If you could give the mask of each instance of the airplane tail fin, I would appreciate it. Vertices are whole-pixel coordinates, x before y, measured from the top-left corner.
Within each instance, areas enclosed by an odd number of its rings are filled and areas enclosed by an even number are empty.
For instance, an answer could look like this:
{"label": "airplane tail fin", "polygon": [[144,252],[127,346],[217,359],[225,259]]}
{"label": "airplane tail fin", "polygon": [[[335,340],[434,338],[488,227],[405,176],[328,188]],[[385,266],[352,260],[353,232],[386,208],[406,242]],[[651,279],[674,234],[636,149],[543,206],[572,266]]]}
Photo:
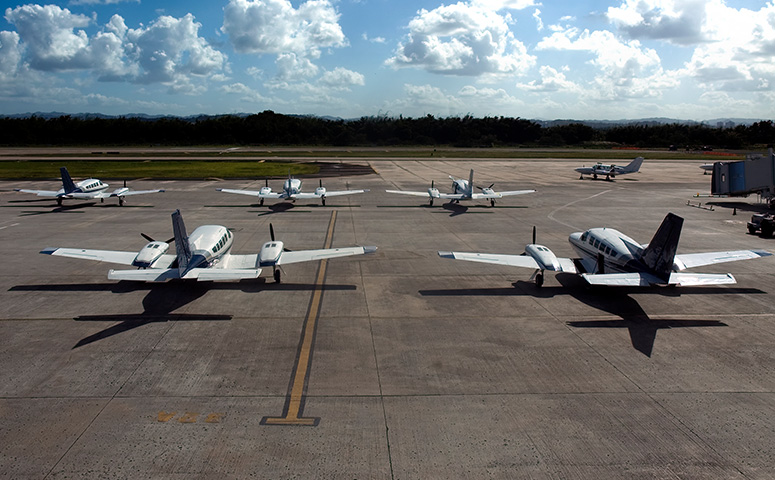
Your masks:
{"label": "airplane tail fin", "polygon": [[638,172],[644,160],[643,156],[635,158],[635,159],[622,169],[622,173],[633,173]]}
{"label": "airplane tail fin", "polygon": [[67,194],[71,193],[76,190],[76,187],[66,167],[61,167],[60,170],[64,191]]}
{"label": "airplane tail fin", "polygon": [[671,274],[683,223],[683,218],[669,212],[652,239],[641,255],[641,259],[651,271],[654,275],[668,284]]}
{"label": "airplane tail fin", "polygon": [[474,171],[475,170],[471,169],[469,175],[468,186],[468,190],[467,195],[472,196],[473,194],[473,187],[474,189],[473,182]]}
{"label": "airplane tail fin", "polygon": [[173,230],[174,234],[178,267],[179,271],[186,271],[192,256],[184,223],[182,216],[179,210],[176,210],[172,215]]}

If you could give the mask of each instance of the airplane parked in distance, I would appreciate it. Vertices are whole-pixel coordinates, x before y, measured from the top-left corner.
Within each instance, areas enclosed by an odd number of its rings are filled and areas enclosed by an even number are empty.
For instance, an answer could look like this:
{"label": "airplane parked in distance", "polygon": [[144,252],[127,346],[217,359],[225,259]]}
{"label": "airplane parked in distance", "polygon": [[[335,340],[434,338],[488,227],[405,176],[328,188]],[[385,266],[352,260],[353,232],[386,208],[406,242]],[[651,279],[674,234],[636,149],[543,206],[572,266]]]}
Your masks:
{"label": "airplane parked in distance", "polygon": [[[230,252],[233,242],[233,234],[228,228],[218,225],[204,225],[195,229],[189,237],[186,230],[180,211],[176,210],[172,215],[174,237],[166,242],[156,241],[142,233],[149,242],[138,252],[81,249],[77,248],[46,248],[39,253],[44,254],[105,262],[138,267],[138,270],[109,270],[107,279],[155,282],[162,282],[173,279],[209,281],[257,278],[261,272],[261,267],[272,267],[275,281],[279,283],[281,279],[280,267],[287,264],[370,253],[377,251],[375,246],[292,251],[285,248],[283,242],[275,240],[273,228],[270,223],[270,241],[265,243],[257,254],[236,255]],[[167,253],[171,241],[175,241],[176,251],[174,255]]]}
{"label": "airplane parked in distance", "polygon": [[120,207],[124,205],[126,196],[164,192],[164,189],[134,191],[127,188],[125,180],[124,186],[108,193],[109,184],[105,183],[98,179],[91,178],[75,183],[70,176],[68,171],[65,167],[61,167],[60,169],[63,188],[58,191],[30,190],[31,189],[14,189],[22,193],[28,193],[43,197],[55,197],[58,205],[62,207],[63,199],[87,200],[98,199],[103,203],[105,198],[118,197]]}
{"label": "airplane parked in distance", "polygon": [[316,188],[314,193],[312,192],[306,193],[301,191],[302,185],[301,180],[294,178],[289,174],[283,185],[283,191],[274,193],[268,185],[268,180],[266,180],[265,186],[258,191],[243,190],[235,189],[225,189],[219,188],[215,190],[228,193],[247,195],[260,198],[260,205],[263,205],[265,199],[289,199],[293,201],[300,199],[320,199],[322,204],[325,205],[326,198],[330,197],[355,194],[364,193],[369,191],[369,189],[334,191],[328,191],[322,184],[322,180],[319,181],[319,187]]}
{"label": "airplane parked in distance", "polygon": [[644,160],[644,157],[637,157],[626,166],[610,165],[603,164],[599,162],[590,167],[583,166],[575,169],[575,171],[580,173],[580,180],[583,179],[583,175],[592,175],[593,179],[598,179],[598,175],[602,176],[604,175],[606,180],[609,180],[617,175],[621,175],[638,172]]}
{"label": "airplane parked in distance", "polygon": [[743,250],[685,254],[675,254],[684,219],[669,212],[649,244],[641,245],[631,238],[612,228],[593,228],[583,232],[572,233],[569,237],[570,244],[581,257],[576,259],[558,257],[547,247],[535,243],[535,227],[533,233],[533,243],[526,246],[524,255],[449,252],[439,250],[438,255],[443,258],[489,263],[536,269],[532,277],[539,288],[543,283],[545,271],[578,273],[589,285],[628,286],[633,287],[658,285],[683,286],[734,284],[737,280],[730,274],[683,273],[685,269],[701,266],[768,256],[773,254],[760,250]]}
{"label": "airplane parked in distance", "polygon": [[525,190],[496,192],[491,188],[495,185],[493,183],[488,187],[478,187],[482,193],[473,193],[474,186],[473,181],[474,169],[470,171],[469,180],[457,179],[450,175],[449,177],[452,181],[453,193],[441,193],[435,187],[433,181],[427,192],[394,190],[385,190],[389,193],[408,195],[426,197],[430,200],[429,204],[432,206],[435,199],[448,199],[452,202],[458,203],[462,200],[474,200],[485,199],[490,200],[491,207],[495,205],[495,200],[503,197],[531,193],[535,192],[535,190]]}

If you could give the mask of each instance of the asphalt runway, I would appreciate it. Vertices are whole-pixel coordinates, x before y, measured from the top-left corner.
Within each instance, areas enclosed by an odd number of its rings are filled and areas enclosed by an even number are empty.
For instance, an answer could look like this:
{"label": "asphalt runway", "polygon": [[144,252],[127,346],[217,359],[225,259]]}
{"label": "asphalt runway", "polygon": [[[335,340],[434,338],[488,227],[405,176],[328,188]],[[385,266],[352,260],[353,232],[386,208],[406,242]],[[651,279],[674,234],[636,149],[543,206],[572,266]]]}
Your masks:
{"label": "asphalt runway", "polygon": [[[54,188],[51,182],[0,182],[0,240],[6,252],[0,276],[0,477],[7,478],[584,478],[773,478],[775,457],[775,257],[703,267],[700,272],[734,274],[738,284],[703,288],[592,289],[574,275],[548,273],[542,289],[530,282],[530,270],[440,259],[437,250],[521,253],[536,225],[538,241],[562,256],[575,256],[566,238],[571,232],[609,225],[646,244],[669,211],[685,218],[679,253],[748,248],[775,250],[775,241],[746,234],[745,222],[762,207],[754,200],[693,198],[694,193],[708,194],[710,180],[693,161],[648,161],[638,173],[607,181],[578,180],[575,160],[370,161],[377,174],[325,179],[327,189],[370,188],[369,194],[330,198],[325,207],[313,202],[279,203],[217,192],[216,188],[261,188],[263,181],[132,181],[132,189],[165,188],[167,193],[129,198],[124,208],[114,202],[56,202],[14,192],[13,188]],[[282,285],[269,280],[208,283],[133,284],[106,280],[110,265],[38,254],[46,246],[138,251],[145,243],[141,232],[163,241],[172,236],[170,213],[180,208],[189,232],[202,224],[220,224],[234,229],[234,253],[254,253],[269,239],[269,223],[290,250],[376,244],[376,254],[286,266]],[[442,192],[451,188],[447,174],[465,178],[473,165],[477,184],[504,190],[535,188],[537,193],[503,199],[492,208],[484,202],[429,207],[423,198],[386,194],[385,189],[427,190],[432,180]],[[305,189],[314,189],[318,178],[307,178]]]}

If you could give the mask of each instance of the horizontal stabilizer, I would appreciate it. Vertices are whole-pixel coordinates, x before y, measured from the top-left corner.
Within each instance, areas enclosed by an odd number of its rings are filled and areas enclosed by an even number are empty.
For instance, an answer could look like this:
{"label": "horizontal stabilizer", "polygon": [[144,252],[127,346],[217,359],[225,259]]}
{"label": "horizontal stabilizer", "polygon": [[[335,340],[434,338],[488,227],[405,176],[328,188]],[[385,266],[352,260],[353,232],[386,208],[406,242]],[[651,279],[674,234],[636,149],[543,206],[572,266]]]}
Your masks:
{"label": "horizontal stabilizer", "polygon": [[[187,280],[211,281],[220,280],[234,280],[258,278],[262,269],[226,269],[194,268],[187,272],[183,278]],[[108,274],[108,279],[113,280],[143,281],[146,282],[163,282],[168,280],[180,278],[178,269],[140,269],[138,270],[110,270]]]}
{"label": "horizontal stabilizer", "polygon": [[642,287],[654,285],[663,285],[666,283],[653,275],[646,273],[639,272],[637,273],[594,274],[582,274],[581,277],[591,285],[602,286],[619,286]]}
{"label": "horizontal stabilizer", "polygon": [[681,273],[672,273],[669,282],[670,285],[685,286],[719,285],[726,284],[735,284],[736,282],[735,278],[730,274],[703,274]]}

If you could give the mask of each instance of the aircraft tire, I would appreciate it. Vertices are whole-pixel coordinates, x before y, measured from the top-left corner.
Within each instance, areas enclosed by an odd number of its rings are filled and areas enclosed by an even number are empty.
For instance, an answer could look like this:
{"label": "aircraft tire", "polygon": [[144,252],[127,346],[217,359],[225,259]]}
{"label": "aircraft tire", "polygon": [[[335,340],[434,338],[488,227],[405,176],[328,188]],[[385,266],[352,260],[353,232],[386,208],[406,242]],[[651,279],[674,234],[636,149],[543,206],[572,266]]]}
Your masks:
{"label": "aircraft tire", "polygon": [[265,199],[261,198],[259,204],[261,206],[263,206],[264,202],[264,200]]}
{"label": "aircraft tire", "polygon": [[490,200],[491,207],[494,207],[495,203],[495,200],[493,199]]}
{"label": "aircraft tire", "polygon": [[123,197],[119,197],[119,206],[124,206],[125,202],[125,199]]}
{"label": "aircraft tire", "polygon": [[277,284],[281,283],[281,273],[279,269],[278,269],[274,271],[274,279]]}
{"label": "aircraft tire", "polygon": [[429,204],[429,206],[433,206],[433,198],[431,198]]}
{"label": "aircraft tire", "polygon": [[540,273],[536,275],[535,279],[535,283],[538,288],[542,287],[542,286],[544,282],[544,275]]}
{"label": "aircraft tire", "polygon": [[326,202],[325,203],[325,198],[322,198],[321,201],[322,201],[322,205],[325,206]]}
{"label": "aircraft tire", "polygon": [[60,208],[63,204],[63,202],[62,198],[57,198],[57,204]]}

